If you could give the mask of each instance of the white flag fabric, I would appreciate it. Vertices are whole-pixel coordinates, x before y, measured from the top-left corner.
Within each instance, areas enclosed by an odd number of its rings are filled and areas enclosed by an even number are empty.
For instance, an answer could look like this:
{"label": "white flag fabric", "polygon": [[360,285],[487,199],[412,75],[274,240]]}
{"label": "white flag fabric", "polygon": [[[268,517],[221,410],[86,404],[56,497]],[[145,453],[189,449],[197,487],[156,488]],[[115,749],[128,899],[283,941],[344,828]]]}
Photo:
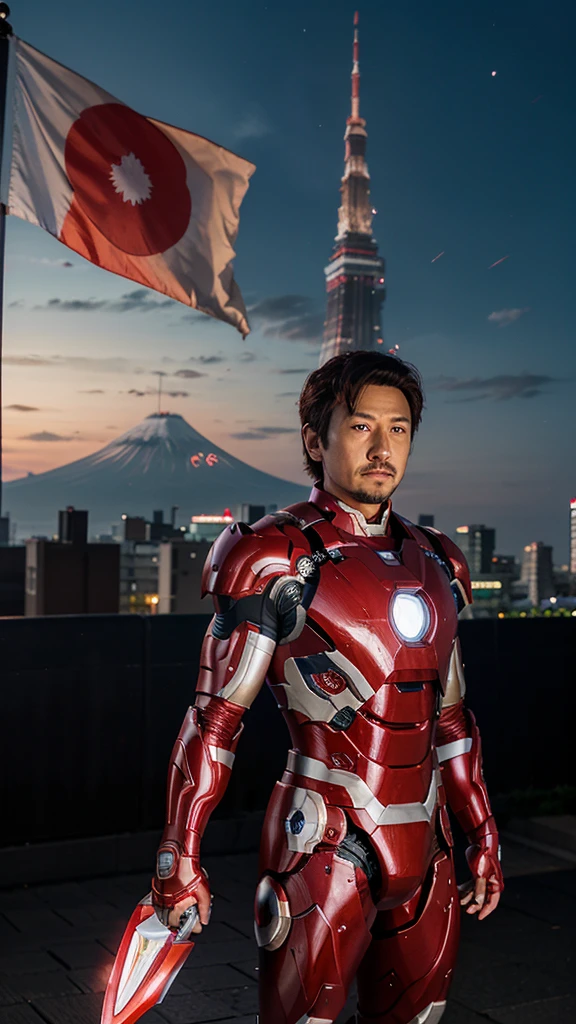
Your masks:
{"label": "white flag fabric", "polygon": [[142,284],[235,326],[245,336],[249,331],[244,303],[233,275],[232,262],[239,221],[239,210],[255,165],[202,137],[141,115],[94,84],[51,59],[19,39],[14,39],[16,66],[13,145],[7,212],[42,227],[88,260],[108,270]]}

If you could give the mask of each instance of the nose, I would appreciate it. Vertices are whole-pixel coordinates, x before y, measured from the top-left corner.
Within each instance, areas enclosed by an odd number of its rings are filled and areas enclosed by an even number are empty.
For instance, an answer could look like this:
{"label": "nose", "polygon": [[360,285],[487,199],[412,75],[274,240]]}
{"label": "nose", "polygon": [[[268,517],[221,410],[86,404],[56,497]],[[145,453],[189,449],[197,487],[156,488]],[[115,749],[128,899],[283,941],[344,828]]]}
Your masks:
{"label": "nose", "polygon": [[381,461],[385,462],[391,453],[390,442],[386,433],[382,431],[373,431],[371,438],[371,442],[368,453],[368,458],[372,461]]}

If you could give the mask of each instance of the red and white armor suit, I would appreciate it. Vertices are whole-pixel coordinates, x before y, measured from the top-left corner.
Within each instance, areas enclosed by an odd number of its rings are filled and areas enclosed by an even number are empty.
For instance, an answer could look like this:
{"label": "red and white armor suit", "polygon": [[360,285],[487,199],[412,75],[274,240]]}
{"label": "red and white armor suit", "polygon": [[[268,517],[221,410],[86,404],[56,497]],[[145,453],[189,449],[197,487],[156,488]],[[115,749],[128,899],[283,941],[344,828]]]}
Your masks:
{"label": "red and white armor suit", "polygon": [[370,526],[362,515],[315,486],[308,501],[264,518],[251,528],[241,523],[230,526],[214,544],[205,568],[203,589],[214,596],[216,611],[203,646],[195,706],[189,710],[174,749],[168,784],[168,816],[153,886],[155,905],[163,919],[182,898],[208,891],[200,865],[200,841],[207,819],[226,789],[244,713],[266,678],[289,726],[292,742],[285,773],[272,792],[262,835],[255,929],[260,952],[260,1024],[330,1024],[342,1010],[354,975],[358,980],[358,1022],[377,1024],[434,1024],[442,1017],[455,959],[460,925],[446,799],[470,839],[468,858],[474,876],[486,878],[489,891],[502,888],[497,835],[481,770],[480,738],[472,714],[463,707],[464,682],[457,632],[457,610],[470,600],[468,570],[458,547],[437,531],[421,530],[389,510],[386,526]]}

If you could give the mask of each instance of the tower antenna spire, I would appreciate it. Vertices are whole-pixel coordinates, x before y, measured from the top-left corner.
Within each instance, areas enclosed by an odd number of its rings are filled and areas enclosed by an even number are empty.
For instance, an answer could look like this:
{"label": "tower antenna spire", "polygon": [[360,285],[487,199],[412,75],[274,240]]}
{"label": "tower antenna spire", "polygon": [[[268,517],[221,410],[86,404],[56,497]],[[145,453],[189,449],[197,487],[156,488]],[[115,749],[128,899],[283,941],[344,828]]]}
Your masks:
{"label": "tower antenna spire", "polygon": [[359,104],[360,100],[360,82],[359,59],[359,13],[357,10],[354,15],[353,59],[352,72],[351,78],[352,82],[351,103],[351,118],[355,121],[360,118]]}

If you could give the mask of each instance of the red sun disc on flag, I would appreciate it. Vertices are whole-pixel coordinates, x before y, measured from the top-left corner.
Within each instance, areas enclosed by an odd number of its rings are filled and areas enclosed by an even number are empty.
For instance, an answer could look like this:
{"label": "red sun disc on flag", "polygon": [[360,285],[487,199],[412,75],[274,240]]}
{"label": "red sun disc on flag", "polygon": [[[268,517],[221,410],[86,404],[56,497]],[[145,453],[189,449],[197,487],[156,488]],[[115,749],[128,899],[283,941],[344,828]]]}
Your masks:
{"label": "red sun disc on flag", "polygon": [[178,242],[188,227],[191,211],[191,199],[186,180],[186,166],[182,157],[171,141],[143,116],[123,104],[110,103],[87,107],[69,129],[65,147],[66,172],[74,191],[75,199],[86,215],[110,243],[128,255],[147,256],[164,252]]}

